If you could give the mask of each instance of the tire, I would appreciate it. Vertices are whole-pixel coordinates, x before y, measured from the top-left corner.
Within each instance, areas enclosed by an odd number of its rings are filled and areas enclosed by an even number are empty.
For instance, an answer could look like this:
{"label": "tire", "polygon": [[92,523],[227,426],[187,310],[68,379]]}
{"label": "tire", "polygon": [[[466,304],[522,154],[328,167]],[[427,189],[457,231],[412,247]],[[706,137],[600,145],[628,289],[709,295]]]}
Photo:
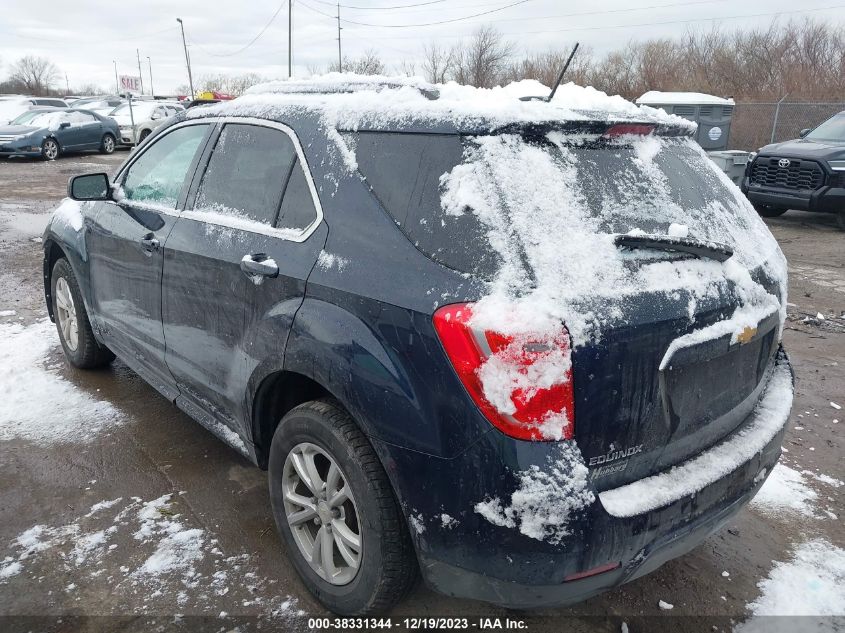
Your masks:
{"label": "tire", "polygon": [[111,351],[97,342],[92,331],[75,274],[65,258],[61,258],[54,265],[51,277],[51,296],[54,318],[62,347],[69,364],[81,369],[99,368],[109,364],[115,357]]}
{"label": "tire", "polygon": [[[351,417],[334,399],[324,399],[305,403],[291,410],[278,425],[271,444],[268,474],[272,509],[277,526],[290,558],[307,589],[328,609],[340,615],[359,616],[383,612],[404,598],[413,587],[417,578],[417,562],[405,521],[387,476],[369,441]],[[313,567],[303,552],[309,550],[307,536],[320,543],[327,532],[334,567],[347,566],[330,581]],[[308,450],[314,455],[311,462],[323,482],[324,495],[317,504],[294,465],[294,454],[303,457],[299,464],[306,463]],[[357,570],[350,576],[352,566],[340,546],[345,541],[337,521],[348,527],[354,536],[356,524],[359,547]],[[310,510],[305,504],[286,502],[286,492],[311,503],[310,511],[295,529],[287,518],[294,510]],[[351,490],[351,498],[338,507],[329,509],[324,499],[332,497],[331,491],[336,490],[342,483]],[[331,461],[339,468],[338,483],[326,490]],[[343,546],[354,559],[356,553],[353,547]],[[318,554],[322,561],[322,549]]]}
{"label": "tire", "polygon": [[138,144],[142,143],[150,134],[152,132],[149,130],[143,130],[140,135],[139,137]]}
{"label": "tire", "polygon": [[845,231],[845,208],[836,213],[837,223],[840,230]]}
{"label": "tire", "polygon": [[103,137],[101,142],[100,153],[108,155],[113,153],[115,149],[116,143],[115,137],[111,133],[106,133]]}
{"label": "tire", "polygon": [[48,161],[56,160],[60,153],[60,147],[57,141],[52,138],[48,138],[43,141],[41,151],[41,159]]}
{"label": "tire", "polygon": [[787,208],[767,206],[763,205],[754,205],[756,210],[761,217],[770,218],[777,217],[782,215],[788,210]]}

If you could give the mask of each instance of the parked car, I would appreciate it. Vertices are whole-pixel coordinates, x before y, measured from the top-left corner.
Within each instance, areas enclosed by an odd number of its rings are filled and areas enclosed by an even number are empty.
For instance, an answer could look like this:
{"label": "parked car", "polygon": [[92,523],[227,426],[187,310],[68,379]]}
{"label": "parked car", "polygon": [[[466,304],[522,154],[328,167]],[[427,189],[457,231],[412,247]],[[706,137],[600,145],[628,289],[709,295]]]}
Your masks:
{"label": "parked car", "polygon": [[63,100],[56,98],[46,98],[9,95],[0,97],[0,125],[8,123],[27,110],[37,107],[67,107],[67,105]]}
{"label": "parked car", "polygon": [[777,217],[792,209],[832,213],[836,214],[839,227],[845,231],[845,111],[828,119],[815,128],[802,130],[799,139],[771,144],[760,149],[752,161],[748,164],[741,188],[762,217]]}
{"label": "parked car", "polygon": [[118,96],[106,96],[104,97],[95,97],[79,99],[71,104],[71,107],[75,109],[83,109],[97,113],[105,116],[110,114],[114,109],[123,104],[126,103],[126,99]]}
{"label": "parked car", "polygon": [[23,156],[40,157],[46,160],[56,160],[62,153],[94,150],[106,154],[111,154],[114,150],[118,133],[117,125],[113,120],[91,112],[66,108],[40,108],[23,112],[17,118],[7,125],[0,126],[0,156]]}
{"label": "parked car", "polygon": [[776,242],[748,202],[690,138],[694,128],[683,120],[568,85],[552,101],[527,100],[523,83],[499,92],[344,77],[342,82],[278,82],[237,100],[169,117],[111,178],[103,173],[74,177],[43,236],[45,297],[67,360],[77,368],[105,367],[117,356],[168,399],[260,467],[268,469],[271,507],[288,556],[308,589],[328,608],[340,614],[377,613],[403,598],[419,574],[438,592],[518,608],[570,604],[639,577],[692,548],[730,520],[760,488],[778,459],[793,394],[790,364],[780,345],[786,302],[786,262]]}
{"label": "parked car", "polygon": [[123,145],[133,145],[144,141],[150,133],[163,123],[167,118],[183,111],[184,107],[176,103],[156,101],[133,101],[131,105],[132,110],[130,114],[130,103],[124,103],[113,110],[109,116],[118,122],[120,130],[119,143]]}

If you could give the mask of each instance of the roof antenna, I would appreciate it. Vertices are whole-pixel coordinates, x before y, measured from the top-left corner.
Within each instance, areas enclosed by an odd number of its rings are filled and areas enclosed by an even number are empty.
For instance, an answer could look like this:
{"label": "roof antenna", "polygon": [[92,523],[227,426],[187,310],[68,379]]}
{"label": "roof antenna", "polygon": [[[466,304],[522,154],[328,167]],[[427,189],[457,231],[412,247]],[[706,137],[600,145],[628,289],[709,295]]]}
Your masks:
{"label": "roof antenna", "polygon": [[558,88],[561,83],[565,73],[569,66],[579,46],[579,42],[576,42],[568,58],[557,79],[557,80],[550,93],[547,97],[529,96],[520,97],[520,100],[525,101],[541,101],[550,102],[554,96]]}

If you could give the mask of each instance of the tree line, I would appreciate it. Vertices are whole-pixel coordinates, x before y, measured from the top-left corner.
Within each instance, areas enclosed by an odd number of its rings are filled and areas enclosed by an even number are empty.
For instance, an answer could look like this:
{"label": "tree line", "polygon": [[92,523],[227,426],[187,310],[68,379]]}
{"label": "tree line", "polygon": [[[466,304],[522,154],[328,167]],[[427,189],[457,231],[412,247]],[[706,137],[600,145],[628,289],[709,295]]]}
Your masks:
{"label": "tree line", "polygon": [[[648,90],[703,92],[748,101],[776,101],[787,94],[790,101],[840,101],[845,99],[845,29],[824,22],[807,19],[783,23],[775,20],[766,28],[731,30],[715,27],[708,30],[689,31],[677,39],[662,38],[634,41],[605,55],[597,55],[588,47],[580,46],[565,79],[633,100]],[[523,79],[534,79],[551,86],[567,58],[572,45],[537,53],[520,54],[518,46],[489,25],[476,31],[469,39],[448,48],[433,42],[423,46],[421,59],[386,62],[374,49],[359,57],[347,57],[324,68],[310,66],[308,71],[314,75],[325,70],[377,74],[420,75],[435,83],[450,81],[487,88]],[[10,65],[7,78],[0,82],[0,93],[63,94],[60,70],[48,59],[27,55]],[[202,76],[196,85],[199,90],[219,90],[236,96],[267,78],[255,73],[237,75],[215,74]],[[103,93],[101,87],[90,85],[75,88],[74,94]],[[187,86],[180,86],[176,91],[187,95]]]}

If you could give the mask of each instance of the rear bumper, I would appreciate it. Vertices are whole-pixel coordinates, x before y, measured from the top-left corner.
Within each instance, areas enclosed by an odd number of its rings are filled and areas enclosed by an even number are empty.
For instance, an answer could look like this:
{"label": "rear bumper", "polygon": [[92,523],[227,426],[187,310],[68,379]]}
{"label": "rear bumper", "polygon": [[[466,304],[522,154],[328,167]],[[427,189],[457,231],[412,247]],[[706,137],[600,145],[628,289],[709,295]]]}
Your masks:
{"label": "rear bumper", "polygon": [[[507,502],[520,484],[517,474],[531,470],[531,465],[547,465],[560,444],[511,441],[497,432],[489,433],[460,456],[448,461],[377,444],[410,520],[423,578],[433,589],[451,596],[481,600],[514,609],[569,605],[647,574],[669,560],[687,552],[723,526],[754,496],[779,458],[793,391],[774,394],[772,378],[755,412],[749,417],[748,428],[753,428],[755,419],[768,415],[773,418],[766,435],[758,437],[752,455],[692,492],[679,487],[679,498],[660,498],[655,508],[639,512],[635,505],[620,513],[605,493],[595,493],[595,502],[570,514],[564,537],[554,542],[529,537],[532,528],[495,526],[474,510],[476,503],[495,496]],[[779,353],[774,371],[791,386],[791,368],[785,354]],[[566,580],[572,575],[616,563],[618,567],[596,575],[575,580]],[[707,454],[729,442],[731,438],[703,453],[705,463]],[[770,407],[773,397],[779,398],[779,408]],[[745,433],[746,424],[733,437]],[[679,467],[695,462],[700,456]]]}
{"label": "rear bumper", "polygon": [[803,192],[751,186],[747,177],[742,180],[741,189],[752,203],[757,205],[778,207],[799,210],[825,212],[836,212],[845,210],[845,188],[831,187],[825,186],[811,192]]}

